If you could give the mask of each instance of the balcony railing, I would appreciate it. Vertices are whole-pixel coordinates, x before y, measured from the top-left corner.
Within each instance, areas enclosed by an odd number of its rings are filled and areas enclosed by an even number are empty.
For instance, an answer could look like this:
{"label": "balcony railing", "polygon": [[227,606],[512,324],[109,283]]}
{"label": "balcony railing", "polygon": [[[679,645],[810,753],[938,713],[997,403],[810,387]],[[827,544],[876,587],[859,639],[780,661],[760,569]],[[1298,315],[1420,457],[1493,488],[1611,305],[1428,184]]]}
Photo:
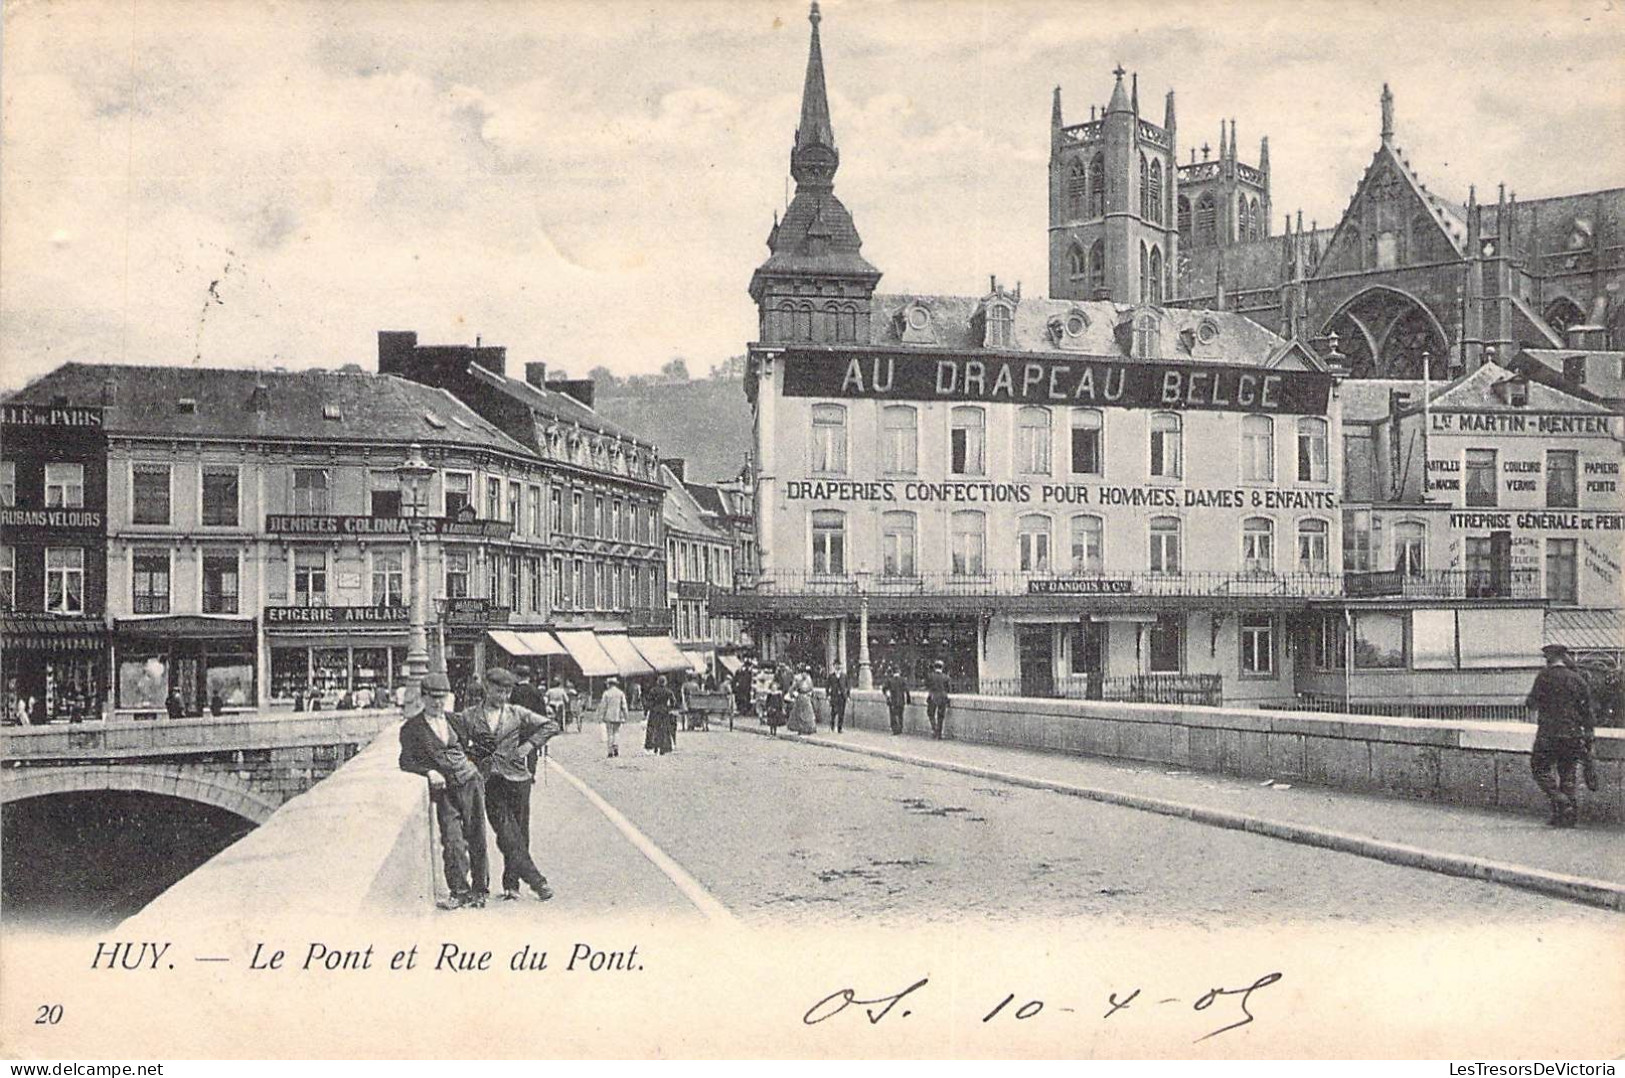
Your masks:
{"label": "balcony railing", "polygon": [[825,574],[802,571],[776,571],[736,576],[736,591],[743,594],[795,596],[908,597],[954,596],[977,597],[1028,596],[1102,597],[1106,596],[1339,598],[1343,593],[1343,576],[1327,572],[1196,571],[1175,573],[1104,571],[1075,573],[999,571],[971,574],[933,573],[901,575],[841,573]]}
{"label": "balcony railing", "polygon": [[1532,568],[1494,568],[1483,570],[1446,570],[1351,572],[1345,574],[1345,595],[1350,598],[1484,599],[1537,599],[1542,597],[1540,571]]}

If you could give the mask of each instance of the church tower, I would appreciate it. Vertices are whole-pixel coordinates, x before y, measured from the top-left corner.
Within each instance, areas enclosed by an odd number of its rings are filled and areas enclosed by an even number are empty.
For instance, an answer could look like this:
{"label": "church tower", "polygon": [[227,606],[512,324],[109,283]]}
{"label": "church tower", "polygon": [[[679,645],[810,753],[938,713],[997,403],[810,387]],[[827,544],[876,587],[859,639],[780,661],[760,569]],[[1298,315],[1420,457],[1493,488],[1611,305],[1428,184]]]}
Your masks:
{"label": "church tower", "polygon": [[1178,187],[1173,93],[1167,95],[1165,123],[1160,127],[1140,117],[1137,74],[1128,89],[1124,83],[1125,70],[1117,67],[1110,101],[1097,119],[1092,108],[1089,122],[1067,127],[1062,116],[1060,89],[1055,90],[1051,124],[1050,197],[1050,295],[1057,298],[1160,304],[1172,298],[1173,267],[1177,264],[1178,232],[1173,210]]}
{"label": "church tower", "polygon": [[759,310],[759,341],[764,344],[837,343],[868,341],[871,298],[882,274],[861,256],[861,240],[848,210],[833,194],[833,178],[840,162],[829,114],[820,36],[821,13],[815,0],[810,9],[811,35],[800,120],[791,154],[791,173],[797,189],[781,220],[776,220],[767,242],[771,255],[754,273],[748,289]]}

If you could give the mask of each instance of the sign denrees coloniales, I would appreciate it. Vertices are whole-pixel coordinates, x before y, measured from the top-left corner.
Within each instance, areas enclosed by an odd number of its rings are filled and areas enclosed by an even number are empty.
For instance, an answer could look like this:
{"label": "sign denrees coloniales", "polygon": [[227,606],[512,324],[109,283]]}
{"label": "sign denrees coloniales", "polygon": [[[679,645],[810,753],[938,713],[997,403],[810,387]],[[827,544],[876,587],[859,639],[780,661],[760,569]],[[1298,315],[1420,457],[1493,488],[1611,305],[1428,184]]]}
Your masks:
{"label": "sign denrees coloniales", "polygon": [[505,538],[511,533],[513,525],[507,521],[438,517],[384,517],[268,514],[266,518],[266,533],[277,535],[355,537],[409,537],[415,525],[420,526],[424,534],[444,537]]}
{"label": "sign denrees coloniales", "polygon": [[1328,373],[1223,364],[1175,363],[1043,355],[1005,356],[987,354],[788,349],[784,357],[784,394],[791,397],[888,399],[928,401],[1074,405],[1283,414],[1326,414],[1332,380]]}

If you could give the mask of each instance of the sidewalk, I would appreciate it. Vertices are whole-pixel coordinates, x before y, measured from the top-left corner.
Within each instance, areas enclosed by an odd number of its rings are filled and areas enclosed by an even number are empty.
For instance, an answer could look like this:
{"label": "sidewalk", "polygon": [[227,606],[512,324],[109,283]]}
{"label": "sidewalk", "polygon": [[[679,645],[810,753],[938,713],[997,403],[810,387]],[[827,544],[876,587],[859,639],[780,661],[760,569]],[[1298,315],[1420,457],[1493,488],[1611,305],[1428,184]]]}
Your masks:
{"label": "sidewalk", "polygon": [[[1239,829],[1451,875],[1478,878],[1625,912],[1625,828],[1597,823],[1566,831],[1547,828],[1544,816],[1524,815],[1181,770],[1154,764],[1059,754],[850,729],[838,735],[823,729],[800,740],[812,745],[954,771],[1185,818],[1207,825]],[[754,718],[736,720],[738,731],[767,735]]]}

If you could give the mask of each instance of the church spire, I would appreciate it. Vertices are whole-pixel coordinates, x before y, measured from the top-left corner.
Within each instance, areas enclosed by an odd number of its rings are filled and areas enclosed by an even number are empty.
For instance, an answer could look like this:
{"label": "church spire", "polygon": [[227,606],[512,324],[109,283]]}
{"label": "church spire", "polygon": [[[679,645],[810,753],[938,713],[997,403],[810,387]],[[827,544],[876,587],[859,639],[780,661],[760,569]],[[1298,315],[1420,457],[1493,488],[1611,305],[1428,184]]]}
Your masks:
{"label": "church spire", "polygon": [[1113,71],[1116,81],[1105,112],[1126,112],[1133,111],[1123,83],[1123,76],[1128,72],[1119,64]]}
{"label": "church spire", "polygon": [[830,186],[839,161],[829,113],[819,29],[821,15],[817,0],[812,1],[809,14],[811,33],[800,120],[792,153],[791,172],[799,187],[805,184]]}
{"label": "church spire", "polygon": [[1381,141],[1385,144],[1391,143],[1393,138],[1393,114],[1394,100],[1389,85],[1384,82],[1381,97]]}

